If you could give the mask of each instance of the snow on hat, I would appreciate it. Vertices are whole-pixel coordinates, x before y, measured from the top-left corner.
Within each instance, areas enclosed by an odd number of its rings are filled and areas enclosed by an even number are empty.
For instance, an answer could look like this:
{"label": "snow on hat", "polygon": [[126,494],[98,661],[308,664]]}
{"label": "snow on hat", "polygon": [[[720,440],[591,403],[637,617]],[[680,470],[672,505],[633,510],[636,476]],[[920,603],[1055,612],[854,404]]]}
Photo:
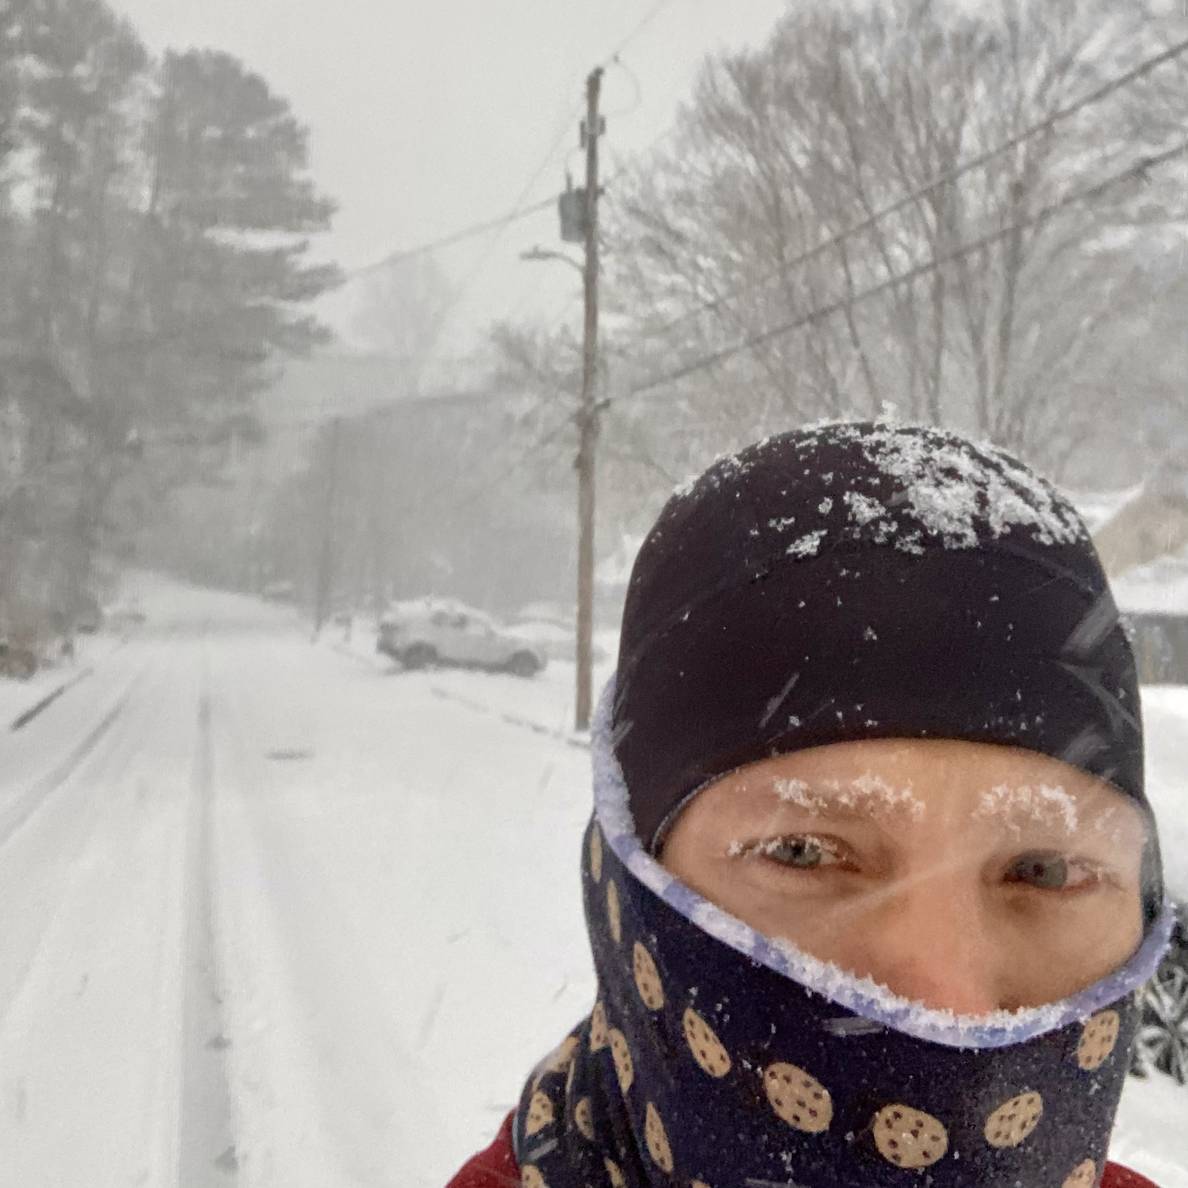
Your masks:
{"label": "snow on hat", "polygon": [[843,422],[774,436],[719,461],[672,496],[640,550],[632,574],[624,612],[613,719],[614,750],[623,769],[639,838],[655,853],[679,807],[700,787],[735,768],[773,755],[839,741],[887,737],[948,738],[1013,745],[1055,757],[1110,782],[1144,806],[1142,725],[1134,657],[1094,546],[1076,510],[1049,484],[1006,453],[936,428]]}

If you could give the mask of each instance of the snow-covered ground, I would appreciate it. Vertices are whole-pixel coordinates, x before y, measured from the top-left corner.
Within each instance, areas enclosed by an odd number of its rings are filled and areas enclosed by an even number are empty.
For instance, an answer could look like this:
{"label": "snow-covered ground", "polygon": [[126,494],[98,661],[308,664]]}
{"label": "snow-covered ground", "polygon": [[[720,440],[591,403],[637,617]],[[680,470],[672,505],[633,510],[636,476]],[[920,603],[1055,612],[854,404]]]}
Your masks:
{"label": "snow-covered ground", "polygon": [[[532,1064],[590,1007],[593,982],[580,911],[577,841],[589,809],[589,751],[571,735],[573,665],[556,661],[536,680],[459,672],[403,673],[374,655],[365,634],[346,645],[335,632],[314,646],[290,612],[235,597],[145,581],[139,594],[150,618],[139,635],[94,663],[93,673],[20,731],[0,738],[0,1188],[245,1185],[254,1188],[439,1188],[462,1160],[489,1140]],[[1159,1079],[1129,1082],[1114,1151],[1166,1188],[1188,1188],[1188,1091]],[[1188,815],[1178,808],[1188,761],[1188,689],[1148,690],[1152,787],[1175,879],[1188,890]]]}

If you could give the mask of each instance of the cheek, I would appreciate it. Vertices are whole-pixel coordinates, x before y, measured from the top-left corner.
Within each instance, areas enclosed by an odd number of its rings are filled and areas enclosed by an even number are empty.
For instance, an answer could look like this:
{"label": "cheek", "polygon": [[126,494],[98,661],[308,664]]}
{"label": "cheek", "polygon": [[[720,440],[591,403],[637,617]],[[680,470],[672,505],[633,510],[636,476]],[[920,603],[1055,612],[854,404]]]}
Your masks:
{"label": "cheek", "polygon": [[729,857],[700,863],[686,875],[674,869],[674,873],[705,898],[766,936],[786,940],[816,957],[840,963],[869,947],[871,931],[877,931],[877,911],[868,910],[879,897],[872,881],[784,871],[758,858]]}
{"label": "cheek", "polygon": [[803,930],[813,919],[830,919],[830,897],[808,889],[757,858],[726,855],[727,843],[698,846],[676,837],[677,844],[667,846],[661,860],[668,870],[704,898],[759,931],[771,936],[802,943]]}
{"label": "cheek", "polygon": [[996,942],[1000,950],[1019,956],[1029,968],[1045,968],[1052,979],[1069,984],[1069,993],[1091,984],[1124,964],[1140,945],[1143,933],[1141,905],[1136,895],[1101,893],[1049,904],[1043,895],[1008,897],[997,914]]}

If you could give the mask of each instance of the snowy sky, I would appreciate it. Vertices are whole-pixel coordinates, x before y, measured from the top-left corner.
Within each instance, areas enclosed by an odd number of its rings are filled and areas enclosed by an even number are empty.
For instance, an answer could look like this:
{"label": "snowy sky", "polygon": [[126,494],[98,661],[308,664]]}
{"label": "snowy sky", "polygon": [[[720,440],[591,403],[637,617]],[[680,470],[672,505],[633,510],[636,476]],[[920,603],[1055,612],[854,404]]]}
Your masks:
{"label": "snowy sky", "polygon": [[[512,208],[563,127],[563,138],[529,197],[538,201],[559,190],[565,164],[581,169],[574,119],[587,71],[628,39],[653,9],[653,0],[334,0],[110,0],[132,21],[153,51],[207,44],[228,50],[262,73],[310,127],[314,176],[341,206],[326,252],[347,267],[366,265],[390,251],[429,241]],[[785,0],[668,0],[622,53],[627,70],[613,70],[606,80],[604,108],[609,117],[608,162],[645,148],[664,132],[706,52],[762,40],[784,7]],[[509,230],[494,246],[489,236],[442,254],[442,263],[456,282],[475,275],[459,308],[450,350],[462,349],[476,329],[498,316],[579,308],[576,278],[563,265],[522,264],[517,254],[538,242],[556,246],[556,217],[548,211]]]}

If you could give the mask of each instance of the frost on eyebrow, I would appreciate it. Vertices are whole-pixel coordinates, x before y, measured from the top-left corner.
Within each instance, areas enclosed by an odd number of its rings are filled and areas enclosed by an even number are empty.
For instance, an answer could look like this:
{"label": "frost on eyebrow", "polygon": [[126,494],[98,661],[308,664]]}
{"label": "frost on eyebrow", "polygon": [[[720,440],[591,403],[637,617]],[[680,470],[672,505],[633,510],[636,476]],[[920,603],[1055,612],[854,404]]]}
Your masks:
{"label": "frost on eyebrow", "polygon": [[1055,825],[1068,834],[1076,833],[1080,824],[1077,801],[1063,787],[1056,785],[998,784],[983,793],[973,814],[976,819],[993,819],[1001,821],[1017,835],[1025,824]]}
{"label": "frost on eyebrow", "polygon": [[925,804],[915,795],[911,783],[903,787],[896,787],[879,774],[869,770],[847,782],[831,779],[824,781],[825,794],[818,792],[804,780],[796,778],[781,778],[774,781],[773,787],[780,800],[814,812],[825,813],[838,808],[868,812],[873,816],[904,812],[913,820],[920,821],[925,815]]}

